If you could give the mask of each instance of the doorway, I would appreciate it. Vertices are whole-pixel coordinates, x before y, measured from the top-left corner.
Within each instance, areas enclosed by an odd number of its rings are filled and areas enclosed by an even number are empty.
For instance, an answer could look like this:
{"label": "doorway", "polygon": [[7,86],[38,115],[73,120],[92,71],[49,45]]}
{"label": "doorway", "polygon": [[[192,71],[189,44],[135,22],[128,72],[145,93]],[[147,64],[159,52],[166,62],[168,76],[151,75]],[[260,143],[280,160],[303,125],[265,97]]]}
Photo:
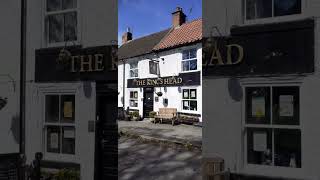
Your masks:
{"label": "doorway", "polygon": [[118,132],[116,120],[117,116],[117,91],[111,90],[105,90],[106,91],[100,92],[97,89],[96,108],[96,123],[95,128],[96,126],[95,164],[95,180],[106,179],[117,179],[118,175]]}
{"label": "doorway", "polygon": [[153,112],[154,104],[154,88],[144,88],[143,103],[143,117],[146,118],[144,117],[149,117],[149,114],[152,110]]}

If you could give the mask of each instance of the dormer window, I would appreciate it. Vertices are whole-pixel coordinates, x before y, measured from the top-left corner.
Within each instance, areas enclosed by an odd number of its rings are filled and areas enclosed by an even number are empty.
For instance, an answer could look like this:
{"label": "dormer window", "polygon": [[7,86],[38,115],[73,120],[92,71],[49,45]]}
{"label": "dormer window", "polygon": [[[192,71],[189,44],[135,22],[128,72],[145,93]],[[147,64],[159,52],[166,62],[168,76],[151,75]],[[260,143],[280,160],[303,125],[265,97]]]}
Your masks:
{"label": "dormer window", "polygon": [[302,9],[301,0],[245,0],[245,16],[246,20],[251,20],[265,18],[269,18],[288,15],[301,14]]}

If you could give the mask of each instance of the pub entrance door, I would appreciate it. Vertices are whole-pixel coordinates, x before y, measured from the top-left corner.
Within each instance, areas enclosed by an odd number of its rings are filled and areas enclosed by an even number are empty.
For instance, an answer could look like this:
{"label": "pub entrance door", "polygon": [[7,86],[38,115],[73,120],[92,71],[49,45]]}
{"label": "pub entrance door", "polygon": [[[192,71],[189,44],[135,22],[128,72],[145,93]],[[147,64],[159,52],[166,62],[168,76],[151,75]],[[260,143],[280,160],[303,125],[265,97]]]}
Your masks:
{"label": "pub entrance door", "polygon": [[[95,160],[95,180],[108,179],[113,180],[113,179],[117,180],[118,174],[118,132],[116,120],[117,116],[117,91],[105,88],[97,87],[96,110],[96,137]],[[104,91],[100,91],[97,89],[104,89]]]}
{"label": "pub entrance door", "polygon": [[143,103],[143,117],[149,117],[149,114],[152,110],[153,112],[154,100],[154,88],[144,88]]}

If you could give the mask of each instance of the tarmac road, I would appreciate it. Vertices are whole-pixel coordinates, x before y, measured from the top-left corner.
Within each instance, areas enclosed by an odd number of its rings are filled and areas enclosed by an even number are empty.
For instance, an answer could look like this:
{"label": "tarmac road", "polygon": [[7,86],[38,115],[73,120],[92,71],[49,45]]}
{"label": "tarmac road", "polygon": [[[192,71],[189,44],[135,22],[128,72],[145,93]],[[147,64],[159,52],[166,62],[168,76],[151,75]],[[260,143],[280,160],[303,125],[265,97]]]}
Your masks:
{"label": "tarmac road", "polygon": [[164,144],[160,144],[153,142],[146,142],[139,139],[135,139],[131,137],[121,137],[119,140],[119,180],[201,180],[201,174],[200,170],[201,166],[201,151],[197,150],[188,150],[184,148],[178,147],[172,147]]}

